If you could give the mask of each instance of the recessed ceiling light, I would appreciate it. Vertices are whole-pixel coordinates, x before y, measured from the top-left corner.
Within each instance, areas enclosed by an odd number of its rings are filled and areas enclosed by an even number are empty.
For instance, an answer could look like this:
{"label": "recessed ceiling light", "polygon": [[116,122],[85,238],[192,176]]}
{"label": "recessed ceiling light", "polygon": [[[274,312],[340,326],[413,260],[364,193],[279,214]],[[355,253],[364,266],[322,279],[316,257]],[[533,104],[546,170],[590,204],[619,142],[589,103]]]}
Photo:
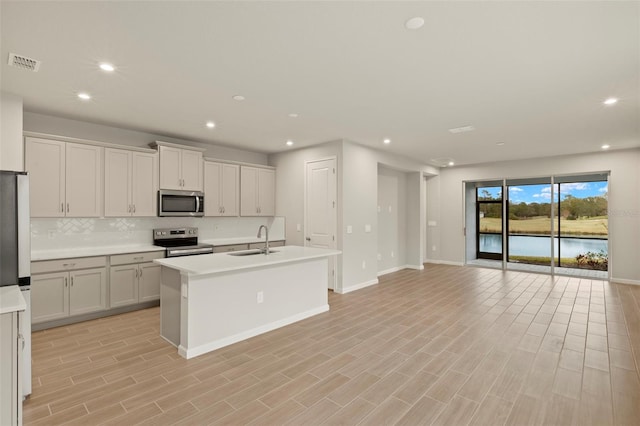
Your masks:
{"label": "recessed ceiling light", "polygon": [[391,140],[387,138],[388,139],[384,139],[383,142],[385,144],[390,144],[391,142]]}
{"label": "recessed ceiling light", "polygon": [[293,141],[289,140],[286,142],[287,147],[288,146],[291,146],[295,143]]}
{"label": "recessed ceiling light", "polygon": [[499,142],[495,144],[499,146],[503,146],[506,144],[503,142]]}
{"label": "recessed ceiling light", "polygon": [[609,98],[602,102],[606,105],[613,105],[617,103],[618,101],[618,99],[616,98]]}
{"label": "recessed ceiling light", "polygon": [[288,116],[292,118],[298,118],[299,115],[296,113],[289,113]]}
{"label": "recessed ceiling light", "polygon": [[473,126],[463,126],[461,127],[449,129],[449,132],[453,134],[461,133],[465,132],[469,132],[475,130],[475,127]]}
{"label": "recessed ceiling light", "polygon": [[452,161],[449,161],[448,164],[448,166],[453,166],[456,164]]}
{"label": "recessed ceiling light", "polygon": [[604,150],[606,150],[610,148],[610,145],[609,144],[605,144],[600,147]]}
{"label": "recessed ceiling light", "polygon": [[421,28],[424,24],[425,22],[423,18],[421,17],[414,17],[409,19],[405,22],[405,26],[407,29],[414,30]]}
{"label": "recessed ceiling light", "polygon": [[215,123],[211,121],[209,121],[206,123],[206,127],[210,128],[214,128],[215,127]]}
{"label": "recessed ceiling light", "polygon": [[113,72],[115,69],[115,68],[112,64],[108,63],[100,63],[99,66],[103,71],[109,72]]}
{"label": "recessed ceiling light", "polygon": [[77,94],[78,98],[79,98],[83,100],[90,100],[91,98],[91,97],[88,93],[84,92],[81,92]]}
{"label": "recessed ceiling light", "polygon": [[234,95],[232,98],[237,101],[244,101],[245,99],[245,97],[241,95]]}

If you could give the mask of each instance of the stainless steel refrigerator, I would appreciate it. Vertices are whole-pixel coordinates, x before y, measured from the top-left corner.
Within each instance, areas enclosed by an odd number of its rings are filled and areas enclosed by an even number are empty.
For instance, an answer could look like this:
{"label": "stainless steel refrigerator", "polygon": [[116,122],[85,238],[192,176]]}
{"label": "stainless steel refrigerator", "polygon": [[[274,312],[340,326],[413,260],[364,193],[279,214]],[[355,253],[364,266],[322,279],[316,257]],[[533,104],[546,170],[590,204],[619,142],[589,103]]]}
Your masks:
{"label": "stainless steel refrigerator", "polygon": [[18,285],[22,291],[27,307],[20,325],[20,331],[24,338],[22,386],[24,396],[31,394],[31,308],[30,285],[30,225],[29,202],[29,180],[26,172],[0,171],[0,286],[7,286]]}

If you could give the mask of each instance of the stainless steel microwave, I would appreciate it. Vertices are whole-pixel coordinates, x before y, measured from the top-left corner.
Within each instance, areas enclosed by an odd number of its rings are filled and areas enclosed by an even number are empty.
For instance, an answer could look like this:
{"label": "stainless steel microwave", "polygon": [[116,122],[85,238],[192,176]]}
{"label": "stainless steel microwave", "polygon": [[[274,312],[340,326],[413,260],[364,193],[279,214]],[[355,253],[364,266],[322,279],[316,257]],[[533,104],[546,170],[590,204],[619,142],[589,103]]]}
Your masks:
{"label": "stainless steel microwave", "polygon": [[162,217],[171,216],[186,216],[193,217],[204,216],[204,192],[195,191],[158,190],[158,216]]}

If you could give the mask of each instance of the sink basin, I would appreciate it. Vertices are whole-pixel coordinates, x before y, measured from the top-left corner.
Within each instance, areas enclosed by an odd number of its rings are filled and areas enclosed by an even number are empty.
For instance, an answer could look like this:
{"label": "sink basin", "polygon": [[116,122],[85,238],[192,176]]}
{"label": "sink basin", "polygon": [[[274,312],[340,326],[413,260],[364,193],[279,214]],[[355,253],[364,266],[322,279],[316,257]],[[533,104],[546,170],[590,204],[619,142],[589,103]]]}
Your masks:
{"label": "sink basin", "polygon": [[[234,252],[228,253],[226,254],[233,256],[246,256],[259,255],[261,254],[265,255],[265,254],[264,250],[260,249],[253,249],[255,250],[250,250],[238,252]],[[270,248],[270,254],[272,253],[276,253],[279,251],[275,250],[271,250]]]}

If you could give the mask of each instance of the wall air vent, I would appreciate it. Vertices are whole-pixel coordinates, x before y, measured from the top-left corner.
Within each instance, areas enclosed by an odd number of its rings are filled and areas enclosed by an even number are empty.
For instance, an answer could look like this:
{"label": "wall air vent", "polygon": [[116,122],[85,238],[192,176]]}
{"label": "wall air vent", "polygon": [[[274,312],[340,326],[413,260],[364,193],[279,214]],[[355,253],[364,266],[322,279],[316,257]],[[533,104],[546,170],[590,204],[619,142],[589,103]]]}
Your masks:
{"label": "wall air vent", "polygon": [[13,53],[9,53],[8,64],[11,66],[30,71],[37,72],[42,62],[40,61],[20,55]]}

